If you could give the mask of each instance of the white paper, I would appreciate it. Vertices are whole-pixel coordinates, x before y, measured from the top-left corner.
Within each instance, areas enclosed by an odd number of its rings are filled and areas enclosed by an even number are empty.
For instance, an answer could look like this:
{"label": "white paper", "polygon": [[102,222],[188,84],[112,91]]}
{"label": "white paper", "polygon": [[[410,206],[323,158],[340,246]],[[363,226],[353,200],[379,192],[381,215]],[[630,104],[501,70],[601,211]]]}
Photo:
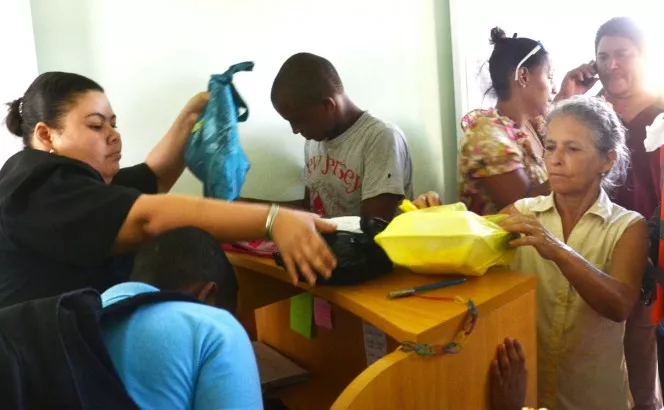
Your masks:
{"label": "white paper", "polygon": [[358,233],[362,233],[361,228],[361,223],[360,225],[361,218],[356,216],[346,216],[342,217],[330,218],[329,221],[337,225],[337,231],[344,231]]}
{"label": "white paper", "polygon": [[364,345],[367,366],[369,366],[387,354],[387,342],[385,333],[369,323],[363,321]]}
{"label": "white paper", "polygon": [[646,126],[646,138],[644,141],[644,145],[647,152],[652,152],[659,148],[660,146],[664,145],[664,112],[663,114],[658,115],[650,126]]}

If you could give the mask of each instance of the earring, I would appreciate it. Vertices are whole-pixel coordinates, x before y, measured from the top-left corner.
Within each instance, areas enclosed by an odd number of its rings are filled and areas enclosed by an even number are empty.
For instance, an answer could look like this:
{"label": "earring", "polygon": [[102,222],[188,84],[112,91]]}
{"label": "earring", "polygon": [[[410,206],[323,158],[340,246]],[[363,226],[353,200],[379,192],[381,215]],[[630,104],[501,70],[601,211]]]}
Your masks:
{"label": "earring", "polygon": [[56,153],[55,152],[55,150],[54,149],[50,149],[49,153],[52,154]]}

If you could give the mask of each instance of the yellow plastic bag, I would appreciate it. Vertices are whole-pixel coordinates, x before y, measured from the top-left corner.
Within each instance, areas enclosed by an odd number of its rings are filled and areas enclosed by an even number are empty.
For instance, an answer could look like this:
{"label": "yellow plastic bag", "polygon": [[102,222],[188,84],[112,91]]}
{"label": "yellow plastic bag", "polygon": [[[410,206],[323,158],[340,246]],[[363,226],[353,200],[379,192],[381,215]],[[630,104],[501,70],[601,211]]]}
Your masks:
{"label": "yellow plastic bag", "polygon": [[483,217],[468,211],[463,203],[459,203],[417,210],[413,210],[414,206],[408,200],[400,207],[405,212],[394,219],[385,230],[376,236],[375,240],[385,251],[394,263],[408,268],[415,272],[425,274],[461,274],[469,276],[481,276],[492,266],[509,264],[514,252],[509,245],[512,235],[495,224],[507,215],[494,215]]}

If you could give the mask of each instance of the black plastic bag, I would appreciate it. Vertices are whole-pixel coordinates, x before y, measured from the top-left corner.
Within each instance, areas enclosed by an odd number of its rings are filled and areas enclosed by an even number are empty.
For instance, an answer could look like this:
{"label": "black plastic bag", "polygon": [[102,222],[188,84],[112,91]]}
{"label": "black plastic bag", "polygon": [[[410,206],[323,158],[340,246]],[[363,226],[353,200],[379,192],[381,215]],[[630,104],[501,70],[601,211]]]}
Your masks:
{"label": "black plastic bag", "polygon": [[[316,285],[341,286],[358,284],[386,274],[393,270],[393,264],[383,250],[374,241],[374,237],[385,229],[389,223],[379,218],[361,218],[361,227],[362,233],[342,231],[338,231],[332,234],[324,234],[323,237],[337,258],[337,266],[328,280],[318,275]],[[276,252],[273,256],[277,264],[282,267],[284,266],[280,253]],[[303,275],[299,273],[300,280],[305,281]]]}

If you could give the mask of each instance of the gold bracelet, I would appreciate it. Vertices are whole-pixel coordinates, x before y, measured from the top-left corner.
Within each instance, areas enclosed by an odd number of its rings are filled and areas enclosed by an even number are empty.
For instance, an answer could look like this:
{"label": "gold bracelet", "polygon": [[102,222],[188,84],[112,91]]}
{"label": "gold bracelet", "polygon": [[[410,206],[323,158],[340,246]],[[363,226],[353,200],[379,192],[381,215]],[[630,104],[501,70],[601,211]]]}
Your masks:
{"label": "gold bracelet", "polygon": [[276,216],[279,210],[279,205],[277,204],[272,204],[270,207],[268,215],[266,219],[265,228],[265,236],[267,240],[272,240],[272,231],[274,222],[276,218]]}

